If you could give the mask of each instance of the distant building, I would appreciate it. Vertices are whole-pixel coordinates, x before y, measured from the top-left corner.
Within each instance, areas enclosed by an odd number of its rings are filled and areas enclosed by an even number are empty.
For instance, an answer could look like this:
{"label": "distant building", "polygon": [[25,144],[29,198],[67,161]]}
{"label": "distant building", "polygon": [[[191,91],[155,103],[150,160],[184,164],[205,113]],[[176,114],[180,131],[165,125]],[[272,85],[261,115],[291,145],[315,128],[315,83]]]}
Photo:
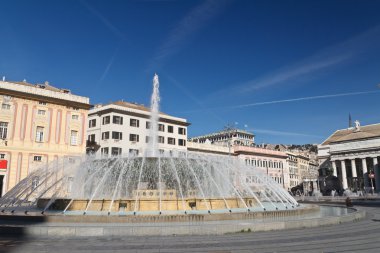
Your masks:
{"label": "distant building", "polygon": [[289,180],[290,188],[294,187],[298,185],[302,182],[301,179],[298,168],[298,161],[297,154],[293,153],[288,151],[287,153],[286,151],[287,157],[286,161],[288,166],[289,172]]}
{"label": "distant building", "polygon": [[[248,167],[252,166],[256,167],[266,174],[286,189],[290,188],[289,176],[289,172],[286,161],[287,154],[283,152],[255,146],[254,139],[254,134],[243,130],[235,129],[231,129],[201,136],[189,138],[188,151],[203,153],[210,153],[228,156],[234,156],[243,161]],[[257,182],[257,178],[253,171],[247,170],[245,175],[246,183],[252,187],[261,182]]]}
{"label": "distant building", "polygon": [[238,129],[231,129],[229,130],[225,130],[209,134],[203,135],[204,136],[191,137],[189,140],[193,142],[200,143],[208,143],[223,146],[233,145],[248,146],[254,146],[254,139],[255,135],[254,134],[244,130]]}
{"label": "distant building", "polygon": [[5,193],[29,174],[36,168],[57,160],[60,157],[76,157],[85,154],[85,141],[87,116],[89,107],[89,98],[75,95],[66,89],[59,89],[52,86],[47,83],[34,85],[26,82],[18,82],[0,81],[0,191],[0,195]]}
{"label": "distant building", "polygon": [[378,193],[380,190],[380,172],[378,163],[380,155],[380,123],[371,125],[361,126],[359,122],[355,120],[355,127],[337,130],[321,144],[318,147],[318,156],[320,167],[320,174],[327,175],[331,174],[338,177],[344,189],[349,189],[353,191],[360,190],[370,191],[373,185]]}
{"label": "distant building", "polygon": [[[287,190],[290,188],[289,169],[286,162],[287,154],[284,152],[267,149],[256,147],[234,145],[233,150],[234,154],[240,159],[244,160],[246,165],[255,167],[261,170],[265,174],[266,174]],[[253,184],[258,182],[255,181],[256,177],[254,171],[247,171],[247,181],[248,185]]]}
{"label": "distant building", "polygon": [[[142,105],[138,104],[120,101],[104,105],[97,105],[90,110],[88,119],[87,144],[87,149],[89,153],[95,153],[104,157],[132,154],[137,155],[143,155],[147,149],[150,133],[150,118],[151,114],[150,109]],[[184,119],[168,115],[161,112],[159,115],[158,138],[158,146],[160,152],[186,152],[187,146],[187,128],[190,124]]]}

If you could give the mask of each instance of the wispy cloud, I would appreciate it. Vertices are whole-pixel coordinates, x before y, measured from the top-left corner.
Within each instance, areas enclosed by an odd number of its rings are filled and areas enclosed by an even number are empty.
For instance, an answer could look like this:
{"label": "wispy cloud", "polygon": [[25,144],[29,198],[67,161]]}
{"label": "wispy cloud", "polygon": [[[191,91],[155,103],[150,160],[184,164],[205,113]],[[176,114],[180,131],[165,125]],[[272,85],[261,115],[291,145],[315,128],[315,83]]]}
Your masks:
{"label": "wispy cloud", "polygon": [[308,137],[323,138],[323,136],[314,135],[301,133],[290,132],[273,130],[265,129],[258,129],[254,128],[256,129],[249,129],[249,131],[251,131],[255,133],[259,133],[272,135],[281,136],[287,136],[304,137]]}
{"label": "wispy cloud", "polygon": [[113,64],[119,50],[119,48],[116,48],[113,54],[107,64],[100,78],[99,78],[97,87],[101,87],[99,86],[101,85],[108,74],[109,71]]}
{"label": "wispy cloud", "polygon": [[118,37],[123,40],[127,40],[127,38],[123,32],[122,32],[115,26],[100,12],[91,5],[86,1],[84,0],[80,0],[80,2],[85,8],[102,22],[110,31]]}
{"label": "wispy cloud", "polygon": [[[330,94],[326,95],[312,96],[296,98],[285,99],[260,102],[250,103],[238,105],[235,105],[220,107],[209,108],[205,110],[224,110],[240,109],[250,107],[266,105],[285,103],[294,102],[305,101],[321,99],[336,98],[336,97],[353,96],[371,94],[376,93],[380,93],[380,90],[375,90],[373,91],[366,91],[354,92],[346,93]],[[186,111],[186,113],[192,112],[196,112],[205,111],[203,110],[188,110],[190,111]]]}
{"label": "wispy cloud", "polygon": [[319,61],[312,62],[281,71],[273,75],[268,76],[258,79],[252,80],[248,82],[241,84],[241,88],[239,90],[240,93],[244,93],[263,88],[281,83],[289,80],[295,78],[315,72],[338,64],[343,62],[351,58],[353,54],[349,54],[344,55],[334,56],[319,60]]}
{"label": "wispy cloud", "polygon": [[304,78],[308,76],[315,75],[316,72],[332,68],[332,67],[348,63],[361,54],[373,50],[378,50],[378,46],[380,43],[380,24],[364,32],[335,45],[323,49],[305,59],[298,62],[290,66],[284,67],[260,77],[254,78],[248,81],[238,84],[234,84],[224,89],[215,92],[212,96],[218,97],[226,95],[230,96],[233,92],[235,95],[244,94],[260,89],[282,84],[288,81],[293,81],[299,78]]}
{"label": "wispy cloud", "polygon": [[149,72],[154,68],[158,68],[164,64],[168,57],[178,52],[186,45],[187,41],[205,26],[214,18],[218,16],[226,6],[229,1],[223,0],[209,0],[203,2],[191,10],[175,27],[168,36],[159,47],[151,61],[148,67]]}
{"label": "wispy cloud", "polygon": [[245,104],[226,107],[223,108],[225,109],[237,109],[241,108],[257,106],[273,104],[285,103],[303,101],[332,98],[339,97],[349,96],[362,95],[374,93],[379,93],[380,91],[378,90],[374,90],[376,91],[369,91],[355,92],[347,93],[331,94],[327,95],[313,96],[297,98],[287,99],[281,100],[277,100],[261,102],[251,103]]}

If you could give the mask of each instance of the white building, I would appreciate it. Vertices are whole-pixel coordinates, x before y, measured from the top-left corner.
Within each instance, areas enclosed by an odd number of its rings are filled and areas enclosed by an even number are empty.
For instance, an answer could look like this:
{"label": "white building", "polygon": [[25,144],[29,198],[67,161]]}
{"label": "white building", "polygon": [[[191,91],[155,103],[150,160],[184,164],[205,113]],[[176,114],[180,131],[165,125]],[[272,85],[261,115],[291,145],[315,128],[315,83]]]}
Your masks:
{"label": "white building", "polygon": [[247,131],[239,129],[231,129],[229,130],[225,130],[205,135],[190,138],[190,141],[198,143],[209,143],[222,146],[235,145],[250,146],[254,146],[254,139],[255,135]]}
{"label": "white building", "polygon": [[318,156],[321,172],[325,175],[332,174],[338,177],[342,184],[343,189],[360,190],[368,190],[372,187],[371,180],[378,193],[380,189],[380,172],[378,164],[380,153],[380,124],[361,126],[356,120],[356,126],[350,128],[337,130],[321,144],[318,147]]}
{"label": "white building", "polygon": [[[144,154],[147,148],[150,134],[150,109],[142,105],[120,101],[104,105],[98,105],[90,110],[88,120],[88,129],[87,134],[88,138],[88,150],[107,157],[109,156],[133,153],[139,155]],[[190,124],[184,119],[168,115],[161,112],[159,115],[158,140],[158,145],[160,152],[186,152],[187,140],[187,128]]]}

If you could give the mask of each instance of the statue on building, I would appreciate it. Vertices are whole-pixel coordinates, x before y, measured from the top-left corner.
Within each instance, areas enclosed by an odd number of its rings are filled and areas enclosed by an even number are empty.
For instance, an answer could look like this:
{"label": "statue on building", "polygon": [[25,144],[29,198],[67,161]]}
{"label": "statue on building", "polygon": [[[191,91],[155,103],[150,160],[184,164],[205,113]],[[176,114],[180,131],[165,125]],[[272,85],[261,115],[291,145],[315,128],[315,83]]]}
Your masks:
{"label": "statue on building", "polygon": [[355,123],[355,131],[360,131],[360,123],[357,119],[354,123]]}

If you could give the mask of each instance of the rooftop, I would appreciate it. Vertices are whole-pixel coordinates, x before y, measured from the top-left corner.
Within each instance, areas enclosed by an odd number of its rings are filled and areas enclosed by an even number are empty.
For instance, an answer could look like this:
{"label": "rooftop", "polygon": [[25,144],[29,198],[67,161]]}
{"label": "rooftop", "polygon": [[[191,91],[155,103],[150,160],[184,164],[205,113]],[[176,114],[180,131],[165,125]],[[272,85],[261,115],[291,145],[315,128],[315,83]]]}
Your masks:
{"label": "rooftop", "polygon": [[[121,100],[122,101],[119,101],[108,103],[111,104],[122,106],[128,108],[130,108],[144,111],[149,112],[150,112],[150,108],[149,108],[142,104],[126,102]],[[160,112],[160,114],[167,115],[166,113]]]}
{"label": "rooftop", "polygon": [[247,135],[252,136],[252,139],[255,135],[254,134],[245,130],[239,129],[234,129],[230,130],[224,130],[217,132],[212,133],[200,136],[191,137],[190,139],[200,139],[212,137],[219,136],[223,136],[225,135],[238,133]]}
{"label": "rooftop", "polygon": [[51,103],[56,103],[65,104],[69,102],[74,102],[73,106],[85,107],[88,108],[89,106],[89,98],[72,94],[70,90],[66,89],[57,88],[51,85],[47,81],[43,84],[32,84],[25,81],[25,80],[21,82],[17,81],[5,81],[3,78],[3,81],[0,81],[0,93],[6,95],[31,99],[38,100],[47,100]]}
{"label": "rooftop", "polygon": [[371,138],[380,137],[380,123],[369,125],[359,127],[359,130],[355,128],[350,128],[338,130],[335,132],[320,145],[327,145],[332,143],[343,142],[365,139]]}
{"label": "rooftop", "polygon": [[[98,104],[93,106],[90,111],[89,116],[102,114],[109,113],[113,111],[117,111],[128,114],[132,114],[139,117],[150,118],[151,109],[147,107],[142,104],[128,102],[122,101],[117,101],[104,104]],[[171,123],[179,124],[183,124],[187,126],[191,124],[186,121],[186,119],[169,115],[160,111],[160,121]]]}

